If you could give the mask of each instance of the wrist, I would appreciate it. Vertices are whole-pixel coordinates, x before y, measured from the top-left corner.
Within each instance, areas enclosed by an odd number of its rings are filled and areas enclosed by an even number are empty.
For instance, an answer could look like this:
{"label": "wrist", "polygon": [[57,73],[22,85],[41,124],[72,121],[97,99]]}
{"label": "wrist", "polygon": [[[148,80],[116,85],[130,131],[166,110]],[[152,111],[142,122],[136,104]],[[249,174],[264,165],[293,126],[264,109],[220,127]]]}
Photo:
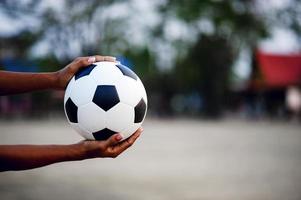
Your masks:
{"label": "wrist", "polygon": [[48,72],[50,87],[50,89],[61,89],[59,81],[59,72],[50,72],[49,74]]}
{"label": "wrist", "polygon": [[97,146],[97,142],[93,141],[83,141],[77,144],[81,146],[80,147],[83,157],[83,159],[90,159],[100,157],[100,153],[102,150],[102,149],[98,144]]}
{"label": "wrist", "polygon": [[83,144],[82,143],[84,142],[81,142],[76,144],[72,144],[68,147],[70,147],[72,153],[71,154],[72,157],[71,160],[83,160],[88,158],[86,150]]}

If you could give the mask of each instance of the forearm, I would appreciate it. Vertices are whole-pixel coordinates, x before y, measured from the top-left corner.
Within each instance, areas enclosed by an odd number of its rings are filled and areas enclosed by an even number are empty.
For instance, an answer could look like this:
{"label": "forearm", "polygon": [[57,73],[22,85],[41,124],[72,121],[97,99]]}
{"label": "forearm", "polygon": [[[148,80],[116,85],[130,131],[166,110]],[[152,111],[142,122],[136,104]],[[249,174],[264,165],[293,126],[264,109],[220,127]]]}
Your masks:
{"label": "forearm", "polygon": [[56,85],[57,81],[56,78],[55,73],[24,73],[14,72],[0,71],[0,96],[4,95],[22,93],[32,91],[48,89],[54,88],[58,87]]}
{"label": "forearm", "polygon": [[80,160],[85,159],[86,155],[84,150],[80,144],[74,144],[70,145],[0,145],[0,171],[23,170],[35,168],[59,162]]}
{"label": "forearm", "polygon": [[140,128],[128,138],[122,141],[122,136],[119,134],[114,134],[108,139],[104,141],[83,141],[79,143],[75,144],[67,145],[0,145],[0,171],[23,170],[35,168],[44,166],[55,163],[67,161],[73,161],[93,158],[104,157],[110,157],[114,158],[116,157],[132,145],[140,135],[143,130],[144,129]]}

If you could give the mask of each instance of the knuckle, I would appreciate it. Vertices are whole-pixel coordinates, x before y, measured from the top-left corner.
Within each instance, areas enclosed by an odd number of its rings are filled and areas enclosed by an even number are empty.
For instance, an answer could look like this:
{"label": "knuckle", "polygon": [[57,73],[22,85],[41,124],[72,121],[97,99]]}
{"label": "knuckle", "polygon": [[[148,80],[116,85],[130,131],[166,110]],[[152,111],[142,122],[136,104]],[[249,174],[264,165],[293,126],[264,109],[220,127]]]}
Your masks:
{"label": "knuckle", "polygon": [[81,60],[81,57],[76,57],[74,61],[78,61]]}
{"label": "knuckle", "polygon": [[85,60],[84,59],[80,59],[78,62],[81,64],[84,64],[85,62]]}
{"label": "knuckle", "polygon": [[132,140],[128,140],[127,143],[127,147],[131,147],[133,145],[133,141]]}
{"label": "knuckle", "polygon": [[112,154],[112,158],[117,158],[119,154],[120,153],[115,152],[113,153]]}

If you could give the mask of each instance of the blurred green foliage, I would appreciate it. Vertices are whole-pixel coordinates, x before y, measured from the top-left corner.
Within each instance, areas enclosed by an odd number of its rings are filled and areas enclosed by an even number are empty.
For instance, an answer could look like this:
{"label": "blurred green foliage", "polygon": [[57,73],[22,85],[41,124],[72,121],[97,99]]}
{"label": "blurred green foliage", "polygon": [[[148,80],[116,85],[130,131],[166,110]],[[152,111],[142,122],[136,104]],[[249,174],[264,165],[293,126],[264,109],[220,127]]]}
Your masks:
{"label": "blurred green foliage", "polygon": [[[130,17],[120,17],[110,18],[110,13],[105,12],[110,6],[128,3],[130,9],[134,1],[107,0],[103,1],[93,0],[64,0],[65,10],[58,12],[50,7],[46,9],[40,9],[39,5],[43,4],[43,0],[32,0],[21,3],[16,0],[5,0],[0,2],[1,11],[14,18],[22,19],[25,15],[40,20],[40,25],[26,29],[14,35],[0,38],[2,46],[15,45],[14,49],[18,49],[18,58],[29,58],[31,49],[41,41],[47,39],[53,51],[43,57],[35,59],[43,71],[57,70],[69,62],[76,56],[98,54],[124,55],[133,62],[135,70],[144,81],[150,98],[150,107],[159,114],[173,114],[171,103],[173,97],[177,94],[185,94],[197,92],[202,99],[203,106],[197,112],[208,117],[220,117],[224,108],[224,102],[230,92],[230,84],[232,76],[232,65],[242,48],[247,48],[255,50],[259,39],[268,36],[270,26],[274,23],[281,23],[301,34],[299,0],[293,0],[289,7],[281,10],[273,16],[265,16],[256,11],[256,0],[167,0],[159,5],[155,10],[160,17],[160,21],[155,27],[151,27],[145,36],[150,42],[139,46],[132,44],[131,35],[126,35],[125,30],[131,29]],[[158,66],[157,53],[152,48],[155,40],[171,46],[175,51],[174,66],[169,70],[163,70]],[[175,40],[169,40],[166,36],[164,31],[170,18],[175,19],[189,27],[191,32],[191,38],[179,38]],[[198,28],[200,21],[205,20],[211,25],[212,30],[208,32]],[[74,43],[76,43],[78,50],[76,55],[70,54],[70,50],[75,48]],[[131,13],[127,16],[135,16],[135,13]],[[168,52],[158,52],[163,55]]]}
{"label": "blurred green foliage", "polygon": [[204,106],[200,112],[207,117],[217,117],[221,116],[221,112],[225,106],[225,99],[229,96],[231,69],[233,63],[238,54],[242,44],[251,48],[255,48],[258,39],[267,36],[268,32],[264,24],[264,21],[254,14],[251,9],[253,5],[254,1],[212,1],[208,0],[200,1],[195,0],[187,1],[181,1],[169,0],[165,7],[162,7],[162,12],[166,12],[170,15],[174,15],[190,24],[195,24],[203,18],[209,19],[214,26],[214,30],[211,34],[199,32],[195,43],[188,49],[186,58],[178,61],[171,75],[177,85],[174,92],[197,91],[203,99]]}

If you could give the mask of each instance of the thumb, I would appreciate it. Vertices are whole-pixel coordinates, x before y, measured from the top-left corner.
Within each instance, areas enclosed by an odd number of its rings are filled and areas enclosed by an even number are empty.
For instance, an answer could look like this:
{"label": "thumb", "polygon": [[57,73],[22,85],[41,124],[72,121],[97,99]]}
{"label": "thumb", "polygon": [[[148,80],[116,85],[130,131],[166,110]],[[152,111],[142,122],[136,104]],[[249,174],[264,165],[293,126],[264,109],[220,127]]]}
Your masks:
{"label": "thumb", "polygon": [[117,134],[115,134],[113,135],[105,141],[107,147],[116,145],[118,143],[123,139],[123,136],[119,133]]}

